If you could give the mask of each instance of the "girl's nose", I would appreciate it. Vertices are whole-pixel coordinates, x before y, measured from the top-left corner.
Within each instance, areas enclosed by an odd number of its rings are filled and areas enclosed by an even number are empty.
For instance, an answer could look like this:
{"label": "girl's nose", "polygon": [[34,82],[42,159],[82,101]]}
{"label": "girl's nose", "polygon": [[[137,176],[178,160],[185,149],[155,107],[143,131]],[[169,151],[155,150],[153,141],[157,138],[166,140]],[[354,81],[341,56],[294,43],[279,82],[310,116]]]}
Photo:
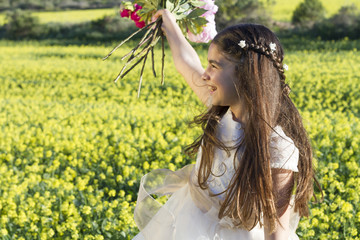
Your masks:
{"label": "girl's nose", "polygon": [[207,75],[206,71],[202,74],[201,79],[205,81],[211,80],[210,79],[210,78],[208,74]]}

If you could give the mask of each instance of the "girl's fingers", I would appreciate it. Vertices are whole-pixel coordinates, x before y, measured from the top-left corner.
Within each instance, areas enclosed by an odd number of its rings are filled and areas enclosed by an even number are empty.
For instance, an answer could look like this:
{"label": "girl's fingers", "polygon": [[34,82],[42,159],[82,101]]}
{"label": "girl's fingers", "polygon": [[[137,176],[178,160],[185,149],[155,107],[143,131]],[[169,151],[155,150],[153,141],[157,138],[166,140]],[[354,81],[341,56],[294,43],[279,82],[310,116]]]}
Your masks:
{"label": "girl's fingers", "polygon": [[152,17],[152,21],[156,21],[156,19],[162,15],[163,11],[163,9],[161,9],[157,11]]}
{"label": "girl's fingers", "polygon": [[157,20],[160,16],[161,17],[163,21],[162,22],[161,28],[164,34],[166,35],[167,30],[172,28],[172,25],[175,24],[176,24],[176,20],[174,16],[169,10],[165,9],[160,9],[154,14],[151,20],[152,22]]}

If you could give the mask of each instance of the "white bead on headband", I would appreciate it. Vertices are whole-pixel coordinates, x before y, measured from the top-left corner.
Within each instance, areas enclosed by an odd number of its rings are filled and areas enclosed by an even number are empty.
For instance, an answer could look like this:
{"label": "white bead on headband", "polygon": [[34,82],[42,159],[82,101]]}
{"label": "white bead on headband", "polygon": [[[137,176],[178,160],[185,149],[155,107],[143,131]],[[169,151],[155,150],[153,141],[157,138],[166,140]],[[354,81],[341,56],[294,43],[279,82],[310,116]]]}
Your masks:
{"label": "white bead on headband", "polygon": [[246,44],[245,40],[241,40],[238,44],[241,48],[243,48],[247,45]]}
{"label": "white bead on headband", "polygon": [[276,51],[276,44],[271,42],[269,46],[271,51],[272,52]]}

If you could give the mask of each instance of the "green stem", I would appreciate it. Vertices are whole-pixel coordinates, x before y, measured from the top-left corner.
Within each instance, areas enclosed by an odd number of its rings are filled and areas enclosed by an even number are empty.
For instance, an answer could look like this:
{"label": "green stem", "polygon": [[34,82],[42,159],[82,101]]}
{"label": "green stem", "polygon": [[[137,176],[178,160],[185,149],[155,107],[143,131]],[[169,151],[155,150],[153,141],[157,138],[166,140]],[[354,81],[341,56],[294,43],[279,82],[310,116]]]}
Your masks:
{"label": "green stem", "polygon": [[[161,24],[162,20],[160,19],[161,20],[157,20],[157,24],[150,35],[146,40],[144,40],[137,45],[136,49],[143,45],[146,41],[147,42],[146,46],[143,48],[141,52],[135,55],[135,50],[132,54],[128,60],[128,62],[135,58],[146,51],[148,49],[149,45],[155,45],[156,42],[155,39],[157,36],[158,31],[161,27]],[[148,41],[151,37],[152,39],[149,43]],[[127,57],[128,54],[123,57]]]}
{"label": "green stem", "polygon": [[[152,25],[158,21],[158,20],[154,22],[153,23],[148,25],[149,26],[150,26],[140,41],[139,44],[138,44],[127,54],[121,58],[121,60],[125,59],[127,57],[131,54],[133,53],[132,58],[135,53],[137,49],[144,45],[152,36],[155,30],[152,28],[151,27]],[[149,33],[150,35],[148,38]]]}
{"label": "green stem", "polygon": [[152,38],[152,35],[150,35],[150,36],[141,43],[140,43],[128,53],[121,58],[121,60],[123,60],[129,56],[131,54],[133,55],[128,59],[131,60],[134,56],[135,52],[138,48],[142,46]]}
{"label": "green stem", "polygon": [[[145,27],[138,30],[132,34],[127,38],[124,40],[111,51],[108,55],[103,58],[103,60],[106,60],[110,55],[111,57],[112,53],[125,43],[129,40],[135,35],[145,29],[145,28]],[[154,22],[150,23],[147,27],[148,27],[152,28],[150,27],[156,22]]]}
{"label": "green stem", "polygon": [[[160,37],[159,37],[154,40],[155,41],[150,42],[151,44],[147,47],[143,49],[140,53],[136,55],[136,57],[130,60],[126,63],[118,76],[115,81],[115,82],[119,79],[117,78],[122,78],[136,66],[148,53],[151,47],[152,47],[156,44]],[[123,74],[121,76],[121,74],[128,64],[129,64],[138,56],[145,52],[146,52],[134,65]]]}
{"label": "green stem", "polygon": [[143,56],[145,57],[143,62],[142,69],[141,69],[139,82],[138,93],[137,97],[139,98],[140,97],[140,93],[142,82],[143,73],[147,58],[149,52],[151,48],[146,52],[147,53]]}
{"label": "green stem", "polygon": [[154,52],[153,48],[155,47],[152,47],[151,50],[151,55],[152,59],[151,57],[152,63],[152,69],[154,77],[156,78],[155,64],[154,61]]}
{"label": "green stem", "polygon": [[164,62],[165,56],[164,41],[165,41],[164,36],[163,32],[162,34],[161,32],[161,37],[162,53],[162,66],[161,79],[161,83],[163,86],[164,82],[164,64],[165,60]]}
{"label": "green stem", "polygon": [[145,56],[145,55],[143,56],[133,65],[123,74],[122,74],[126,67],[129,63],[129,62],[125,65],[124,66],[114,81],[116,83],[120,77],[121,78],[122,78],[136,66]]}
{"label": "green stem", "polygon": [[[115,82],[117,82],[117,81],[122,74],[126,67],[142,54],[146,51],[147,51],[152,42],[153,41],[149,41],[146,46],[142,49],[142,51],[135,55],[134,56],[134,52],[127,61],[126,63],[123,67],[116,79]],[[128,71],[122,76],[121,77],[122,79],[124,75],[125,76]],[[138,63],[134,64],[137,65],[137,64]],[[131,68],[132,70],[132,67]]]}

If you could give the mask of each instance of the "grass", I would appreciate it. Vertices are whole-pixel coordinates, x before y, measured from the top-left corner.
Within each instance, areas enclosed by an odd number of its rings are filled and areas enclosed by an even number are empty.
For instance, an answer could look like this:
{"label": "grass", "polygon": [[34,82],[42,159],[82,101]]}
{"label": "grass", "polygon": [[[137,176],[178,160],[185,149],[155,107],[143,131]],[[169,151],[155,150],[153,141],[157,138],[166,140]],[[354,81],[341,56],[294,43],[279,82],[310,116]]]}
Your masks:
{"label": "grass", "polygon": [[[108,9],[97,9],[81,10],[59,11],[38,12],[34,12],[33,15],[39,17],[41,23],[45,24],[48,23],[52,22],[67,23],[77,23],[89,21],[94,20],[101,18],[106,15],[112,15],[117,14],[117,9],[115,8],[112,8]],[[5,14],[6,13],[2,13],[1,15],[0,13],[0,26],[6,23]]]}
{"label": "grass", "polygon": [[[292,13],[295,9],[303,0],[294,0],[290,1],[286,0],[272,0],[276,2],[273,5],[272,1],[266,0],[260,0],[266,3],[267,8],[271,11],[273,19],[279,21],[289,22],[291,21]],[[342,6],[346,6],[354,4],[358,8],[360,9],[360,1],[358,0],[321,0],[325,8],[327,13],[327,17],[329,17],[337,12]]]}

